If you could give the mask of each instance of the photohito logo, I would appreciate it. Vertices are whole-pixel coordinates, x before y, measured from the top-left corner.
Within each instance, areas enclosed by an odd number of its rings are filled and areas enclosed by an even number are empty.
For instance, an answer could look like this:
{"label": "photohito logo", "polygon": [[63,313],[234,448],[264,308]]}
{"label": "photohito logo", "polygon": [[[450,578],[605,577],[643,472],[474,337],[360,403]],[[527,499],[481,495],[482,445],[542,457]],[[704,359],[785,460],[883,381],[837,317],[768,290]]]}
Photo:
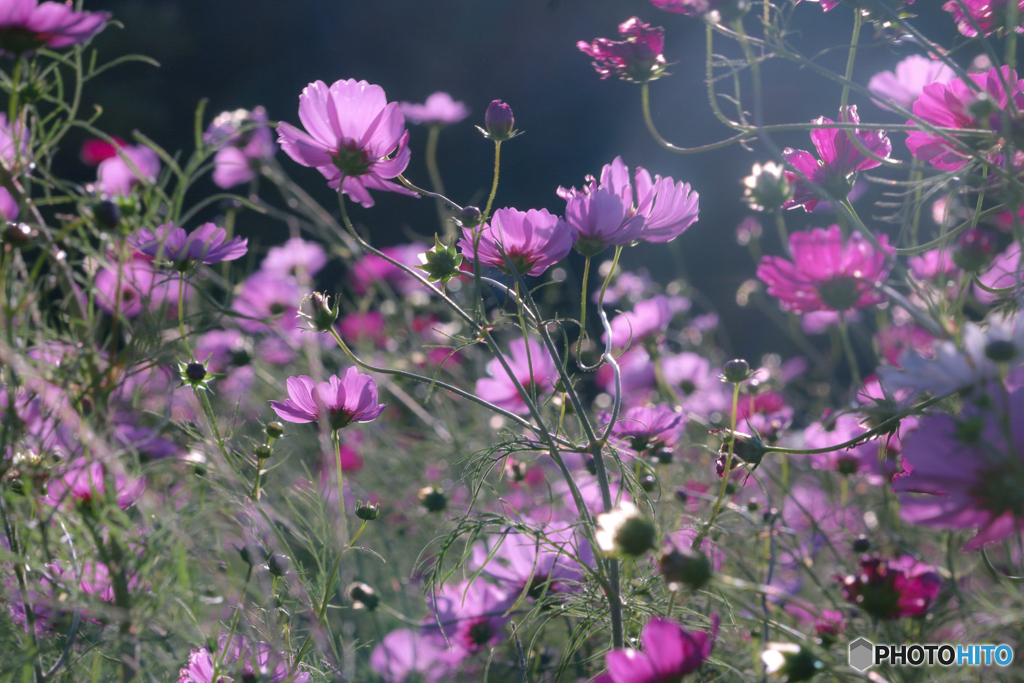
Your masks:
{"label": "photohito logo", "polygon": [[874,644],[863,637],[849,643],[849,663],[852,668],[862,672],[875,665],[887,663],[893,666],[921,666],[925,665],[958,666],[1008,666],[1014,660],[1014,651],[1010,646],[1003,644],[996,645],[987,644],[956,645],[947,643],[939,644],[922,644],[900,645]]}

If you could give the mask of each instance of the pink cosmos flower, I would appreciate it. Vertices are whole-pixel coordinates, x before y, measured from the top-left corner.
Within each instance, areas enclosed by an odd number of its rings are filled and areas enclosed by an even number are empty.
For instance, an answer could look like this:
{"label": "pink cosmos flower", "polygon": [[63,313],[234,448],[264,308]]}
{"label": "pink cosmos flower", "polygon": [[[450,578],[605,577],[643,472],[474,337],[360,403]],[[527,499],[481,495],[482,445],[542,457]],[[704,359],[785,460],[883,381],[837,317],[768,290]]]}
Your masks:
{"label": "pink cosmos flower", "polygon": [[[652,0],[653,5],[660,9],[689,16],[696,16],[703,17],[714,23],[725,21],[730,21],[741,16],[749,7],[749,0]],[[834,2],[838,0],[824,0],[828,2]]]}
{"label": "pink cosmos flower", "polygon": [[933,345],[935,341],[935,337],[925,329],[913,323],[889,326],[875,333],[874,339],[882,358],[892,365],[899,366],[900,360],[908,351],[912,350],[923,356],[933,356]]}
{"label": "pink cosmos flower", "polygon": [[317,168],[329,181],[329,188],[340,190],[368,209],[375,204],[368,190],[382,190],[417,196],[412,192],[390,181],[405,170],[411,156],[404,117],[397,103],[388,103],[384,91],[380,86],[350,79],[337,81],[328,87],[322,80],[309,84],[300,95],[299,117],[306,131],[284,122],[280,123],[278,141],[285,153],[301,165]]}
{"label": "pink cosmos flower", "polygon": [[[713,366],[709,360],[693,352],[682,352],[678,354],[663,356],[662,362],[665,379],[676,391],[679,396],[684,413],[706,418],[715,412],[724,413],[731,410],[731,396],[729,391],[719,378],[721,370]],[[652,380],[653,385],[653,368],[651,368]]]}
{"label": "pink cosmos flower", "polygon": [[578,251],[585,256],[597,255],[611,245],[627,245],[642,238],[644,229],[644,217],[632,215],[632,205],[624,205],[621,197],[606,187],[586,194],[579,194],[568,199],[565,214],[565,220],[574,232],[575,246]]}
{"label": "pink cosmos flower", "polygon": [[[960,33],[969,37],[977,37],[979,28],[983,36],[988,36],[1000,30],[1007,28],[1009,0],[948,0],[942,5],[942,9],[952,14]],[[1024,0],[1018,0],[1019,14],[1019,21],[1024,21]],[[1024,32],[1024,26],[1019,25],[1013,28],[1018,33]]]}
{"label": "pink cosmos flower", "polygon": [[385,319],[381,311],[356,311],[340,318],[337,323],[337,327],[341,336],[351,344],[370,343],[380,347],[388,340],[385,331]]}
{"label": "pink cosmos flower", "polygon": [[658,404],[653,406],[632,408],[621,414],[612,428],[612,436],[637,453],[648,451],[654,452],[662,448],[673,448],[677,443],[686,421],[685,415],[666,404]]}
{"label": "pink cosmos flower", "polygon": [[399,105],[402,112],[408,122],[413,124],[444,125],[457,123],[468,117],[470,111],[463,101],[455,101],[447,92],[436,92],[428,96],[424,104],[416,104],[402,101]]}
{"label": "pink cosmos flower", "polygon": [[[798,173],[789,172],[785,173],[793,188],[793,198],[784,204],[784,208],[804,207],[805,211],[812,211],[821,200],[814,187],[829,192],[841,200],[849,195],[853,185],[853,175],[858,172],[878,167],[882,163],[878,158],[887,159],[891,153],[891,143],[883,130],[866,131],[829,128],[816,128],[809,133],[820,158],[816,159],[807,151],[788,148],[783,151],[784,158]],[[859,124],[860,120],[855,104],[840,109],[839,120],[843,123]],[[871,156],[865,154],[851,141],[850,135],[855,135]],[[812,122],[817,125],[826,125],[835,123],[830,119],[820,116]]]}
{"label": "pink cosmos flower", "polygon": [[[553,392],[558,379],[555,363],[542,344],[531,339],[528,352],[526,342],[522,339],[514,339],[509,346],[509,353],[506,358],[513,374],[528,394],[535,389],[539,399]],[[527,406],[512,380],[507,375],[499,360],[496,358],[487,363],[486,370],[490,377],[477,380],[475,393],[481,398],[501,408],[520,414],[528,413]]]}
{"label": "pink cosmos flower", "polygon": [[[102,192],[108,195],[127,195],[135,185],[155,182],[160,170],[160,159],[153,150],[143,145],[122,146],[118,154],[101,161],[98,167],[96,187]],[[122,155],[130,161],[134,168],[124,159]]]}
{"label": "pink cosmos flower", "polygon": [[238,314],[237,323],[243,330],[252,333],[276,330],[291,336],[297,335],[299,326],[296,320],[299,305],[306,292],[294,277],[260,269],[244,280],[231,308]]}
{"label": "pink cosmos flower", "polygon": [[385,683],[440,683],[446,679],[450,680],[455,667],[462,657],[454,654],[443,639],[434,635],[424,635],[408,629],[402,629],[388,633],[374,649],[370,657],[370,663],[375,672],[382,676]]}
{"label": "pink cosmos flower", "polygon": [[908,259],[908,265],[911,273],[916,279],[926,282],[938,280],[946,280],[959,273],[959,269],[953,261],[952,252],[948,249],[941,248],[926,252]]}
{"label": "pink cosmos flower", "polygon": [[[270,683],[308,683],[310,673],[296,673],[293,677],[289,676],[290,668],[283,655],[275,651],[269,643],[261,642],[252,642],[241,636],[234,636],[229,642],[227,636],[219,636],[218,641],[218,655],[216,659],[208,649],[204,647],[191,650],[187,665],[180,670],[178,683],[218,683],[225,680],[258,680]],[[214,678],[215,663],[218,664],[218,676]]]}
{"label": "pink cosmos flower", "polygon": [[458,245],[469,262],[478,257],[482,265],[508,272],[502,252],[521,275],[538,276],[567,256],[573,247],[573,232],[564,220],[551,214],[546,209],[522,211],[512,208],[504,208],[495,211],[489,222],[480,228],[478,251],[474,251],[474,232],[478,229],[463,228],[463,236]]}
{"label": "pink cosmos flower", "polygon": [[758,277],[768,285],[768,293],[777,298],[784,309],[799,314],[823,309],[841,311],[872,305],[884,301],[884,296],[875,290],[885,281],[891,268],[885,256],[894,253],[884,234],[877,238],[882,251],[877,250],[857,232],[844,242],[839,226],[834,225],[826,229],[817,228],[809,232],[795,233],[790,236],[790,250],[793,258],[792,262],[776,256],[763,256],[757,270]]}
{"label": "pink cosmos flower", "polygon": [[[976,90],[969,86],[959,77],[944,83],[935,83],[925,86],[920,97],[913,105],[913,112],[915,116],[936,127],[968,129],[997,129],[1001,123],[1001,111],[1007,108],[1011,97],[1018,111],[1024,108],[1024,80],[1019,80],[1016,72],[1005,66],[999,72],[994,67],[984,74],[968,74],[975,86],[986,93],[997,110],[988,120],[978,120],[971,111],[971,106],[977,98]],[[963,151],[938,135],[925,131],[913,131],[908,134],[907,145],[914,157],[930,163],[940,170],[956,170],[967,164],[970,157]],[[976,137],[964,142],[969,146],[974,146],[978,141]],[[1004,78],[1009,88],[1009,93],[1003,86]],[[915,121],[909,121],[908,125],[915,125]]]}
{"label": "pink cosmos flower", "polygon": [[15,122],[13,126],[8,122],[6,113],[0,113],[0,163],[6,171],[15,172],[27,167],[29,160],[29,132],[27,128],[20,120]]}
{"label": "pink cosmos flower", "polygon": [[[405,271],[380,256],[371,253],[365,255],[353,265],[350,280],[353,289],[359,294],[366,294],[375,281],[381,281],[401,295],[406,296],[423,287],[422,283]],[[420,242],[412,242],[407,244],[397,245],[380,249],[382,253],[397,262],[410,267],[420,264],[419,255],[430,249],[430,245]]]}
{"label": "pink cosmos flower", "polygon": [[224,112],[215,118],[204,135],[204,140],[207,144],[221,146],[214,157],[213,182],[220,187],[225,189],[249,182],[254,179],[261,163],[273,157],[276,150],[264,107],[257,107],[251,111],[241,109],[231,112]]}
{"label": "pink cosmos flower", "polygon": [[325,250],[317,243],[304,240],[298,237],[293,237],[280,246],[270,248],[260,265],[260,269],[264,271],[283,275],[313,277],[326,265],[328,258]]}
{"label": "pink cosmos flower", "polygon": [[686,307],[686,300],[680,297],[670,297],[663,295],[658,295],[650,299],[637,303],[632,310],[618,315],[611,320],[611,342],[614,348],[624,348],[628,345],[642,345],[657,344],[660,338],[668,328],[674,316]]}
{"label": "pink cosmos flower", "polygon": [[506,613],[518,597],[480,580],[446,585],[427,597],[433,616],[423,622],[424,632],[448,639],[455,654],[463,658],[486,648],[501,638],[503,625],[511,618]]}
{"label": "pink cosmos flower", "polygon": [[1009,294],[996,294],[983,289],[975,283],[974,292],[979,301],[987,304],[991,304],[1001,297],[1015,297],[1014,291],[1019,290],[1021,278],[1019,270],[1021,251],[1019,243],[1013,242],[1007,247],[1005,251],[996,256],[991,265],[985,272],[978,275],[978,281],[990,289],[1001,289],[1014,288]]}
{"label": "pink cosmos flower", "polygon": [[[179,282],[178,277],[155,272],[150,261],[140,257],[136,257],[123,264],[101,269],[95,276],[94,283],[97,293],[96,302],[99,307],[110,313],[116,313],[130,318],[138,315],[145,310],[156,310],[166,305],[168,315],[176,314]],[[190,298],[192,290],[190,286],[186,284],[185,299]]]}
{"label": "pink cosmos flower", "polygon": [[101,31],[111,16],[108,12],[77,12],[71,4],[48,1],[40,3],[36,0],[0,0],[0,53],[10,56],[22,55],[45,47],[57,49],[85,42]]}
{"label": "pink cosmos flower", "polygon": [[873,76],[869,82],[868,87],[880,100],[876,101],[876,105],[888,109],[885,102],[892,102],[908,110],[921,95],[925,86],[935,83],[946,83],[955,77],[955,72],[941,60],[933,59],[920,55],[911,55],[898,63],[893,71],[883,71]]}
{"label": "pink cosmos flower", "polygon": [[86,139],[82,144],[80,151],[79,158],[85,165],[94,167],[106,159],[116,156],[118,147],[122,147],[127,143],[123,140],[115,136],[111,138],[114,144],[104,139],[92,138]]}
{"label": "pink cosmos flower", "polygon": [[16,200],[6,188],[0,187],[0,221],[14,222],[18,218],[20,210]]}
{"label": "pink cosmos flower", "polygon": [[680,681],[686,676],[698,670],[709,656],[717,638],[719,623],[717,615],[711,617],[711,632],[691,631],[674,622],[655,617],[642,629],[641,642],[644,648],[643,652],[631,648],[614,650],[606,654],[607,674],[596,679],[595,683],[663,683],[669,681]]}
{"label": "pink cosmos flower", "polygon": [[[807,0],[813,2],[819,2],[824,12],[830,11],[836,7],[840,4],[841,0]],[[795,0],[794,4],[798,4],[805,0]]]}
{"label": "pink cosmos flower", "polygon": [[325,382],[316,383],[308,376],[290,377],[286,382],[289,398],[282,402],[270,401],[272,409],[284,420],[295,423],[318,422],[320,418],[327,418],[332,429],[339,430],[354,422],[359,423],[369,422],[377,418],[384,410],[387,404],[378,404],[378,395],[376,383],[372,378],[362,374],[354,366],[348,368],[341,379],[333,375]]}
{"label": "pink cosmos flower", "polygon": [[835,576],[844,598],[873,617],[888,620],[925,615],[934,602],[941,588],[941,578],[933,567],[917,561],[910,555],[891,560],[877,557],[866,557],[860,561],[860,570],[855,574]]}
{"label": "pink cosmos flower", "polygon": [[[55,507],[69,503],[89,505],[96,499],[101,500],[107,496],[107,486],[108,480],[106,467],[98,461],[90,461],[83,457],[79,457],[67,464],[60,475],[50,482],[44,502]],[[133,479],[122,473],[117,473],[113,476],[114,492],[118,506],[122,509],[126,509],[134,504],[142,495],[146,486],[145,479]]]}
{"label": "pink cosmos flower", "polygon": [[[970,405],[957,415],[937,414],[922,418],[919,427],[909,434],[905,440],[903,457],[913,470],[893,484],[893,491],[905,493],[900,497],[902,517],[908,522],[925,526],[950,529],[973,529],[978,533],[963,546],[968,550],[976,550],[988,544],[1019,535],[1024,518],[1024,413],[1024,390],[1018,388],[1009,396],[1009,404],[999,400],[998,410],[980,410]],[[999,413],[1005,410],[1009,415],[1009,434],[1004,428]]]}
{"label": "pink cosmos flower", "polygon": [[175,263],[177,268],[184,269],[194,263],[213,264],[225,261],[235,260],[247,253],[247,239],[236,237],[226,242],[227,232],[212,222],[205,223],[190,234],[170,222],[153,230],[142,228],[131,235],[127,240],[140,254],[152,258],[158,258]]}
{"label": "pink cosmos flower", "polygon": [[642,22],[639,18],[634,17],[622,23],[618,28],[622,40],[616,41],[605,38],[597,38],[591,44],[581,40],[577,44],[577,48],[594,59],[593,65],[603,80],[614,74],[623,80],[641,83],[650,81],[659,77],[666,66],[664,54],[664,30]]}
{"label": "pink cosmos flower", "polygon": [[500,537],[495,537],[474,546],[470,567],[498,582],[501,587],[516,597],[525,594],[530,600],[539,600],[542,596],[575,591],[585,579],[579,563],[574,558],[576,541],[571,531],[552,528],[546,530],[542,536],[512,531]]}

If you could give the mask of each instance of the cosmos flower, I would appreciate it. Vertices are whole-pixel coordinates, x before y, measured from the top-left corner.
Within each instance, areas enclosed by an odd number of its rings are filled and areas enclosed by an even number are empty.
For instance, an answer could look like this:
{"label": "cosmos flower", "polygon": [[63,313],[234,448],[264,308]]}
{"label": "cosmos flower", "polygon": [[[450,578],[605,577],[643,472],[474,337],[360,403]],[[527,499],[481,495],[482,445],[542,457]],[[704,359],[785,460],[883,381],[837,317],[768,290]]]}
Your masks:
{"label": "cosmos flower", "polygon": [[565,214],[565,221],[573,230],[576,249],[585,256],[595,256],[611,245],[627,245],[642,238],[644,227],[644,217],[632,215],[632,206],[623,204],[622,198],[609,189],[599,189],[587,194],[579,194],[568,199]]}
{"label": "cosmos flower", "polygon": [[511,594],[517,597],[524,594],[530,599],[536,600],[543,596],[574,591],[584,579],[582,569],[573,556],[576,552],[572,532],[549,528],[540,536],[518,532],[512,532],[475,545],[470,566],[496,581]]}
{"label": "cosmos flower", "polygon": [[441,125],[456,124],[469,116],[470,111],[463,101],[455,101],[447,92],[436,92],[428,96],[423,104],[404,102],[399,104],[401,110],[407,121],[412,124]]}
{"label": "cosmos flower", "polygon": [[[90,505],[95,501],[101,501],[108,495],[107,486],[108,481],[107,470],[103,463],[88,460],[83,456],[69,462],[50,483],[43,501],[56,507],[70,502],[79,505]],[[140,498],[146,487],[145,479],[134,479],[118,471],[113,477],[114,493],[118,506],[123,510],[131,506]]]}
{"label": "cosmos flower", "polygon": [[912,556],[904,556],[896,559],[888,559],[876,557],[866,557],[861,560],[859,572],[848,575],[837,575],[835,578],[845,599],[873,617],[885,620],[921,616],[929,611],[941,588],[941,578],[933,567],[917,561]]}
{"label": "cosmos flower", "polygon": [[934,83],[946,83],[955,77],[955,72],[940,59],[933,59],[920,55],[911,55],[898,63],[893,71],[883,71],[874,75],[869,82],[868,87],[879,99],[875,103],[887,109],[886,102],[892,102],[905,109],[910,109],[913,104],[921,95],[925,87]]}
{"label": "cosmos flower", "polygon": [[[908,474],[894,482],[893,490],[905,494],[900,497],[902,518],[911,523],[946,529],[973,529],[977,534],[963,546],[968,550],[975,550],[987,544],[1019,535],[1024,516],[1024,388],[1010,393],[1008,405],[997,393],[994,405],[979,407],[971,402],[957,415],[935,414],[921,418],[919,427],[907,436],[902,456],[911,467]],[[1005,430],[1002,415],[1005,411],[1009,426]]]}
{"label": "cosmos flower", "polygon": [[884,301],[884,296],[876,290],[885,280],[892,268],[885,255],[894,253],[884,234],[877,238],[882,251],[876,250],[860,233],[855,233],[844,241],[839,226],[834,225],[826,229],[817,228],[809,232],[793,233],[790,238],[791,261],[772,255],[763,256],[757,270],[758,278],[768,285],[768,294],[777,298],[784,309],[799,314],[823,309],[841,311],[872,305]]}
{"label": "cosmos flower", "polygon": [[[405,271],[377,254],[367,253],[353,265],[350,275],[350,282],[354,290],[359,294],[366,294],[374,283],[379,281],[395,290],[398,295],[407,296],[416,291],[424,289],[422,283]],[[431,247],[421,241],[381,248],[381,253],[399,263],[411,267],[420,263],[419,256]]]}
{"label": "cosmos flower", "polygon": [[[1016,72],[1006,66],[999,71],[993,68],[984,74],[968,74],[975,87],[968,86],[961,78],[955,78],[945,83],[934,83],[924,87],[921,95],[913,104],[913,112],[916,117],[935,127],[959,129],[998,129],[1002,119],[1001,112],[1007,108],[1012,97],[1018,112],[1024,107],[1024,80],[1019,80]],[[960,169],[971,160],[966,151],[936,134],[923,130],[914,130],[907,135],[907,146],[915,158],[932,164],[936,168],[947,171]],[[973,105],[978,98],[977,89],[984,91],[995,110],[990,116],[979,118]],[[970,147],[979,146],[979,141],[976,136],[963,143]],[[993,146],[981,141],[980,149]],[[1005,78],[1009,91],[1002,85]],[[915,121],[909,121],[908,125],[915,126]]]}
{"label": "cosmos flower", "polygon": [[148,257],[173,262],[178,269],[184,270],[193,263],[213,264],[225,261],[235,260],[247,253],[247,239],[237,237],[227,240],[227,232],[212,222],[205,223],[190,234],[171,222],[151,230],[143,227],[128,238],[128,242],[141,254]]}
{"label": "cosmos flower", "polygon": [[[858,172],[878,167],[882,163],[878,158],[887,159],[891,153],[891,143],[883,130],[861,131],[857,129],[816,128],[809,134],[818,153],[818,160],[810,152],[788,148],[783,151],[784,159],[799,173],[787,172],[786,176],[793,189],[793,198],[784,204],[785,208],[803,207],[807,212],[815,209],[821,198],[814,188],[826,191],[841,200],[848,196],[853,186],[853,175]],[[855,104],[840,109],[839,120],[843,123],[859,124],[860,120]],[[835,123],[830,119],[820,116],[812,122],[817,125],[826,125]],[[867,155],[851,140],[850,135],[855,135],[862,145],[871,155]]]}
{"label": "cosmos flower", "polygon": [[[228,637],[223,635],[218,638],[218,655],[216,659],[206,647],[192,649],[187,665],[180,670],[178,683],[218,683],[224,680],[258,680],[270,683],[307,683],[310,677],[309,673],[296,673],[290,677],[290,668],[283,655],[276,652],[268,642],[252,642],[241,636],[235,636],[228,642]],[[217,679],[214,678],[215,663],[219,664]],[[231,674],[231,678],[226,678],[221,674]]]}
{"label": "cosmos flower", "polygon": [[611,320],[611,342],[614,348],[624,348],[628,345],[643,345],[656,344],[672,322],[673,317],[686,307],[681,298],[658,295],[650,299],[638,302],[632,310],[620,314]]}
{"label": "cosmos flower", "polygon": [[640,640],[644,648],[643,652],[630,648],[613,650],[606,654],[607,674],[598,678],[594,683],[664,683],[670,681],[680,681],[686,676],[697,671],[710,655],[718,635],[719,618],[715,615],[711,618],[711,632],[691,631],[674,622],[657,617],[652,618],[643,629]]}
{"label": "cosmos flower", "polygon": [[653,452],[663,448],[671,448],[675,446],[686,420],[684,414],[675,410],[667,404],[658,404],[653,406],[632,408],[621,414],[612,428],[612,437],[619,440],[629,448],[638,453],[649,451]]}
{"label": "cosmos flower", "polygon": [[0,163],[6,171],[15,172],[26,167],[29,162],[29,131],[21,120],[16,121],[12,126],[8,120],[6,113],[0,113]]}
{"label": "cosmos flower", "polygon": [[[507,266],[502,251],[520,275],[538,276],[567,256],[573,247],[573,232],[565,221],[544,209],[523,211],[512,208],[505,208],[495,211],[489,222],[478,229],[463,227],[463,237],[458,244],[465,258],[471,262],[478,257],[481,264],[507,272]],[[474,248],[474,233],[479,230],[479,249]]]}
{"label": "cosmos flower", "polygon": [[387,634],[374,649],[370,657],[370,663],[375,672],[382,676],[385,683],[440,683],[451,676],[453,670],[461,657],[454,653],[440,636],[423,634],[407,629],[400,629]]}
{"label": "cosmos flower", "polygon": [[664,46],[664,30],[642,22],[639,18],[634,17],[621,24],[618,28],[622,40],[616,41],[605,38],[597,38],[591,43],[579,41],[576,48],[594,59],[593,65],[603,80],[614,74],[623,80],[642,83],[657,79],[667,65],[663,54]]}
{"label": "cosmos flower", "polygon": [[214,157],[213,182],[220,187],[226,189],[255,179],[257,169],[262,162],[272,158],[276,150],[266,111],[263,107],[257,107],[251,111],[243,109],[221,113],[211,123],[203,137],[206,144],[220,146]]}
{"label": "cosmos flower", "polygon": [[119,147],[119,153],[103,160],[98,166],[96,188],[109,196],[128,195],[135,185],[155,182],[160,170],[160,161],[158,155],[151,149],[143,145],[131,145]]}
{"label": "cosmos flower", "polygon": [[[534,390],[540,399],[553,392],[558,379],[555,363],[542,344],[531,339],[529,345],[522,339],[514,339],[509,346],[509,354],[505,357],[513,373],[529,396]],[[520,414],[528,413],[527,404],[517,390],[515,385],[506,373],[499,360],[495,358],[487,364],[486,369],[489,377],[479,379],[476,384],[476,394],[481,398],[501,408]]]}
{"label": "cosmos flower", "polygon": [[404,117],[397,103],[388,103],[384,91],[380,86],[350,79],[337,81],[328,87],[322,80],[309,84],[300,95],[299,116],[306,132],[284,121],[279,124],[279,142],[284,152],[301,165],[317,168],[328,180],[330,188],[341,191],[367,208],[375,206],[369,190],[381,190],[416,196],[412,191],[390,181],[405,170],[411,156]]}
{"label": "cosmos flower", "polygon": [[[973,37],[977,36],[980,28],[981,35],[988,36],[996,32],[1007,28],[1008,14],[1008,6],[1011,0],[947,0],[941,8],[952,14],[958,29],[963,36]],[[1019,21],[1024,21],[1024,0],[1018,0],[1019,14]],[[1024,26],[1019,25],[1013,28],[1018,33],[1024,32]]]}
{"label": "cosmos flower", "polygon": [[387,404],[377,404],[378,396],[376,382],[371,378],[358,372],[357,368],[349,367],[341,379],[333,375],[325,382],[316,383],[308,376],[290,377],[286,382],[289,398],[282,402],[270,401],[271,406],[278,416],[289,422],[302,423],[318,422],[321,417],[327,418],[332,429],[338,430],[354,422],[359,423],[372,421],[382,413]]}
{"label": "cosmos flower", "polygon": [[73,5],[60,2],[47,1],[40,4],[37,0],[0,0],[0,53],[10,56],[18,56],[44,47],[57,49],[85,42],[103,30],[111,15],[107,12],[76,12]]}
{"label": "cosmos flower", "polygon": [[302,275],[308,277],[313,277],[325,266],[328,260],[326,251],[317,243],[308,241],[298,237],[292,237],[282,245],[270,248],[260,265],[260,269],[267,272],[290,276]]}
{"label": "cosmos flower", "polygon": [[975,282],[974,293],[979,301],[988,304],[996,302],[1000,297],[1015,298],[1016,292],[1020,289],[1021,279],[1019,268],[1021,249],[1019,244],[1015,240],[1001,253],[996,256],[986,271],[978,275],[977,281],[989,289],[1007,289],[1011,291],[1001,294],[997,294],[984,289]]}
{"label": "cosmos flower", "polygon": [[426,633],[441,636],[447,639],[455,653],[463,658],[486,648],[499,640],[504,626],[511,617],[505,613],[519,597],[481,580],[446,585],[427,596],[433,616],[425,620],[422,625]]}

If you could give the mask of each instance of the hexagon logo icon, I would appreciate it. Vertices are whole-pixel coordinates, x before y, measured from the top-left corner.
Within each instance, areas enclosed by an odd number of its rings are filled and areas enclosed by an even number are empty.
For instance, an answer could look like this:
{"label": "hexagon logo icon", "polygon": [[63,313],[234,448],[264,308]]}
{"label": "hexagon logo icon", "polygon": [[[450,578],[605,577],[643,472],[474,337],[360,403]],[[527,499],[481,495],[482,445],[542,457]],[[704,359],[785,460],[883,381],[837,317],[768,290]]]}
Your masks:
{"label": "hexagon logo icon", "polygon": [[864,638],[859,638],[849,644],[849,663],[851,667],[859,671],[865,671],[873,665],[874,661],[874,644]]}

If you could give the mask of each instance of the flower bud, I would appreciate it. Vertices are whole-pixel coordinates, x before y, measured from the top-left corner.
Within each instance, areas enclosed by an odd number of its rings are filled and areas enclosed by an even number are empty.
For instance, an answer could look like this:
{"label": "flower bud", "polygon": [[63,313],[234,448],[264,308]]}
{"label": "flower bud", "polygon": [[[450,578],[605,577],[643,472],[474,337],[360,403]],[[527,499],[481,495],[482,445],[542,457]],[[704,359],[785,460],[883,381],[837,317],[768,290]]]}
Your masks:
{"label": "flower bud", "polygon": [[97,222],[103,227],[110,229],[116,228],[119,224],[121,219],[121,211],[119,205],[109,200],[103,200],[96,205],[94,209],[94,216]]}
{"label": "flower bud", "polygon": [[521,482],[525,480],[527,472],[526,464],[514,459],[510,458],[506,462],[506,472],[511,479],[516,482]]}
{"label": "flower bud", "polygon": [[290,566],[290,561],[287,555],[276,553],[269,556],[267,563],[269,572],[272,576],[279,577],[283,576],[288,573]]}
{"label": "flower bud", "polygon": [[744,381],[750,377],[751,371],[749,364],[745,359],[734,359],[726,362],[723,368],[723,376],[726,382],[737,384]]}
{"label": "flower bud", "polygon": [[962,234],[958,239],[952,254],[952,259],[955,265],[966,272],[973,273],[981,271],[991,259],[995,249],[995,240],[989,231],[979,228],[974,228]]}
{"label": "flower bud", "polygon": [[336,300],[334,307],[330,306],[329,297],[324,293],[314,292],[304,297],[300,305],[299,316],[303,318],[311,329],[321,332],[331,332],[338,317],[339,305]]}
{"label": "flower bud", "polygon": [[284,425],[278,421],[272,421],[265,426],[265,432],[268,437],[274,439],[278,439],[282,437],[284,433]]}
{"label": "flower bud", "polygon": [[780,209],[792,196],[792,188],[784,173],[784,168],[773,162],[768,162],[762,165],[755,163],[752,169],[752,174],[743,179],[744,191],[744,200],[754,211],[772,211]]}
{"label": "flower bud", "polygon": [[660,464],[669,464],[673,461],[674,455],[674,449],[670,447],[664,446],[655,450],[652,455],[655,460]]}
{"label": "flower bud", "polygon": [[8,223],[3,230],[3,243],[19,248],[32,242],[38,232],[30,226],[24,223]]}
{"label": "flower bud", "polygon": [[205,365],[202,363],[193,361],[193,362],[188,363],[185,369],[185,375],[188,380],[192,382],[199,382],[205,379],[207,373]]}
{"label": "flower bud", "polygon": [[766,447],[759,437],[747,435],[736,431],[732,437],[726,437],[720,447],[716,470],[719,476],[724,476],[725,463],[728,458],[729,440],[734,437],[733,456],[730,469],[734,469],[744,464],[750,464],[752,470],[759,466],[766,452]]}
{"label": "flower bud", "polygon": [[968,105],[968,113],[977,121],[984,121],[995,114],[999,111],[999,106],[987,92],[981,91],[975,95],[973,100]]}
{"label": "flower bud", "polygon": [[414,266],[426,273],[428,281],[446,283],[461,273],[460,268],[464,257],[456,248],[454,241],[449,245],[445,245],[435,233],[435,246],[425,252],[418,255],[421,264]]}
{"label": "flower bud", "polygon": [[985,348],[985,354],[987,358],[995,362],[1004,363],[1015,359],[1018,354],[1018,350],[1014,343],[1010,340],[995,340],[988,343]]}
{"label": "flower bud", "polygon": [[658,563],[660,573],[671,591],[681,590],[684,586],[696,591],[705,585],[712,577],[712,568],[709,560],[704,552],[684,546],[682,549],[670,546],[663,550]]}
{"label": "flower bud", "polygon": [[511,107],[500,100],[494,100],[488,107],[485,114],[485,122],[486,136],[491,139],[497,141],[501,141],[509,139],[515,135],[514,126],[515,121]]}
{"label": "flower bud", "polygon": [[860,535],[853,541],[852,546],[853,551],[857,553],[866,553],[871,547],[870,539],[864,535]]}
{"label": "flower bud", "polygon": [[645,517],[632,503],[622,502],[616,509],[598,516],[597,520],[598,526],[596,537],[599,547],[606,555],[636,557],[640,556],[656,547],[657,539],[657,530],[653,522]]}
{"label": "flower bud", "polygon": [[422,506],[429,512],[436,513],[445,510],[447,506],[447,496],[441,489],[429,486],[423,488],[419,491],[418,498]]}
{"label": "flower bud", "polygon": [[253,567],[263,562],[266,558],[266,554],[262,547],[256,543],[249,543],[238,549],[239,554],[245,563]]}
{"label": "flower bud", "polygon": [[353,608],[359,610],[365,609],[367,611],[371,612],[375,610],[379,603],[379,597],[371,586],[361,582],[353,582],[346,590],[346,595],[353,604]]}
{"label": "flower bud", "polygon": [[259,444],[254,449],[254,453],[256,457],[260,460],[265,460],[271,457],[272,453],[272,449],[269,445],[265,444]]}
{"label": "flower bud", "polygon": [[768,674],[779,677],[788,683],[797,683],[810,680],[824,668],[824,664],[814,656],[811,651],[793,643],[768,643],[767,648],[760,656]]}
{"label": "flower bud", "polygon": [[652,475],[648,474],[640,478],[639,482],[640,488],[649,493],[654,491],[657,487],[657,479]]}
{"label": "flower bud", "polygon": [[471,228],[479,226],[483,219],[482,211],[476,206],[466,206],[458,213],[458,222],[462,227]]}
{"label": "flower bud", "polygon": [[374,520],[379,516],[380,508],[379,504],[373,504],[359,501],[354,512],[358,518],[365,521],[370,521]]}

